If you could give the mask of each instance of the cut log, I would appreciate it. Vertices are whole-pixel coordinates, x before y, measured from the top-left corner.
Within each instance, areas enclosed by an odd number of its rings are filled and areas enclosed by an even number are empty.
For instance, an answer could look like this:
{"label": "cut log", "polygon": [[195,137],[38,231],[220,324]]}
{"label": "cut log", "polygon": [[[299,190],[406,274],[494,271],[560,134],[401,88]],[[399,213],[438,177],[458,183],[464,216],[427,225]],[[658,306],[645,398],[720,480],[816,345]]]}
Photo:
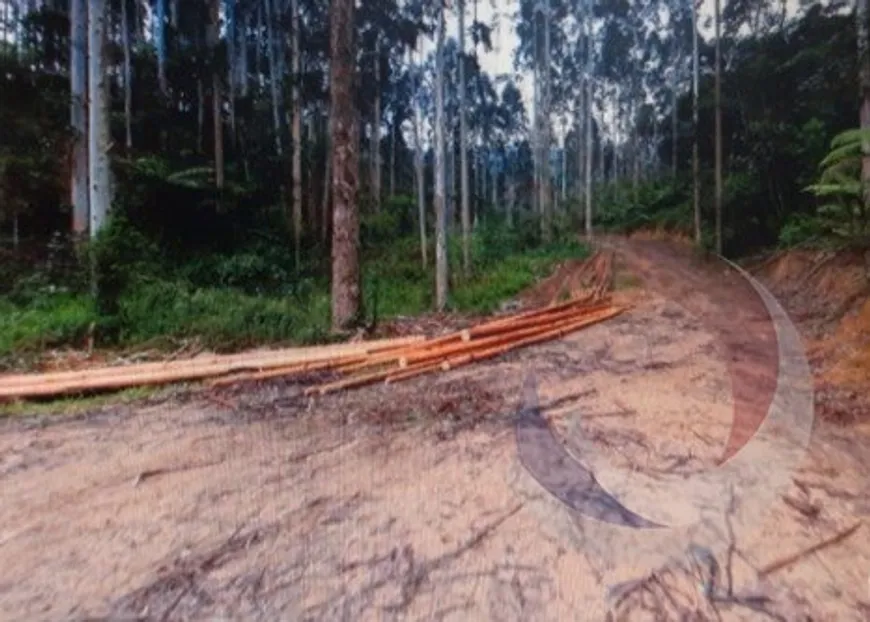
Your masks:
{"label": "cut log", "polygon": [[[228,357],[230,361],[206,362],[190,361],[146,367],[144,372],[141,366],[131,366],[111,369],[111,373],[106,373],[106,369],[40,375],[6,376],[0,384],[0,398],[44,397],[98,390],[120,389],[135,386],[145,386],[197,380],[242,371],[286,367],[295,365],[346,362],[362,360],[367,351],[379,352],[383,348],[396,347],[391,344],[370,345],[362,344],[349,344],[344,348],[327,346],[322,349],[311,348],[283,351],[279,354],[268,356]],[[408,344],[408,340],[404,339],[401,343]],[[355,350],[361,354],[352,354]]]}
{"label": "cut log", "polygon": [[551,323],[547,322],[502,333],[472,341],[473,342],[446,346],[434,350],[413,352],[403,357],[399,362],[400,367],[404,368],[420,362],[437,358],[443,358],[457,354],[478,351],[482,349],[512,342],[571,325],[582,319],[593,319],[601,315],[608,316],[612,309],[604,309],[597,312],[576,314]]}
{"label": "cut log", "polygon": [[609,308],[606,304],[589,304],[582,301],[572,301],[568,303],[537,311],[485,323],[462,331],[395,350],[338,368],[341,372],[350,373],[378,366],[387,366],[397,362],[400,367],[406,365],[408,360],[416,355],[449,346],[463,347],[482,337],[504,334],[523,328],[530,328],[535,326],[552,327],[554,323],[570,317],[593,313]]}
{"label": "cut log", "polygon": [[569,333],[616,316],[625,311],[627,307],[615,307],[599,312],[561,323],[560,325],[528,334],[529,331],[517,331],[513,340],[503,340],[499,343],[491,342],[482,347],[482,343],[473,344],[478,347],[467,352],[458,353],[454,351],[453,356],[443,355],[444,360],[434,362],[430,360],[422,361],[403,370],[383,370],[355,376],[342,380],[309,388],[305,391],[306,395],[325,394],[339,390],[367,385],[381,380],[392,383],[442,369],[452,369],[475,362],[499,356],[512,350],[559,338]]}
{"label": "cut log", "polygon": [[401,348],[424,340],[423,335],[394,339],[348,344],[339,344],[317,347],[294,348],[271,351],[251,352],[233,355],[216,355],[180,361],[145,363],[123,366],[117,366],[62,372],[0,375],[0,394],[16,388],[23,389],[29,386],[39,386],[55,382],[70,383],[81,381],[90,382],[97,378],[109,378],[127,376],[138,374],[169,373],[180,370],[190,370],[223,365],[244,369],[285,366],[295,363],[317,361],[338,357],[362,356]]}

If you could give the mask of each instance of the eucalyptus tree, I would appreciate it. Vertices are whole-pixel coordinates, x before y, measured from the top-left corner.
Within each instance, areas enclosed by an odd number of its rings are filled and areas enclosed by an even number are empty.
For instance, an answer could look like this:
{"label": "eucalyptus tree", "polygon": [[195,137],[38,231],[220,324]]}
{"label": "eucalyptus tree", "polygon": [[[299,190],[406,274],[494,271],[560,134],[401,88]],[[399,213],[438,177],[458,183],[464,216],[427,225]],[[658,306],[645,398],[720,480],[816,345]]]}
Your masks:
{"label": "eucalyptus tree", "polygon": [[88,51],[88,0],[70,0],[70,104],[72,143],[72,155],[70,188],[73,211],[72,226],[73,233],[78,236],[86,234],[88,227],[89,211],[87,105]]}
{"label": "eucalyptus tree", "polygon": [[359,126],[355,108],[355,39],[354,24],[355,0],[330,0],[330,82],[333,182],[332,292],[332,325],[335,330],[342,330],[358,319],[361,299],[359,255],[359,213],[357,200],[358,180],[358,136]]}
{"label": "eucalyptus tree", "polygon": [[302,141],[301,128],[303,109],[300,84],[301,76],[301,22],[298,0],[290,0],[291,24],[290,30],[291,34],[292,82],[291,110],[292,119],[291,126],[292,170],[292,193],[293,207],[292,212],[293,220],[295,259],[297,270],[301,264],[302,230]]}
{"label": "eucalyptus tree", "polygon": [[716,253],[722,255],[722,202],[723,198],[722,159],[722,120],[721,87],[722,60],[721,47],[721,0],[714,0],[715,48],[715,85],[714,89],[715,123],[715,234]]}
{"label": "eucalyptus tree", "polygon": [[694,230],[696,244],[700,245],[702,240],[700,194],[700,167],[698,127],[699,107],[699,57],[697,11],[700,0],[689,0],[691,8],[692,34],[692,158],[693,200]]}
{"label": "eucalyptus tree", "polygon": [[110,15],[110,3],[106,0],[91,0],[88,10],[88,163],[89,187],[89,227],[91,239],[95,238],[106,223],[112,204],[112,183],[109,152],[112,144],[109,119],[110,109],[107,52],[107,34]]}
{"label": "eucalyptus tree", "polygon": [[428,243],[426,225],[426,202],[423,133],[423,116],[425,92],[423,88],[424,71],[422,65],[413,61],[414,51],[409,51],[410,62],[413,66],[414,91],[413,102],[414,117],[413,122],[413,132],[415,152],[414,157],[419,230],[422,265],[424,269],[428,267]]}
{"label": "eucalyptus tree", "polygon": [[447,249],[447,235],[445,181],[444,92],[444,73],[445,13],[446,9],[444,0],[438,0],[438,9],[436,35],[436,66],[435,75],[434,170],[435,200],[435,234],[436,288],[435,304],[438,311],[443,311],[447,304],[449,280]]}
{"label": "eucalyptus tree", "polygon": [[870,133],[870,5],[867,0],[857,0],[856,7],[856,21],[859,81],[860,110],[859,121],[862,132],[861,152],[862,152],[860,181],[862,185],[862,196],[865,213],[870,213],[870,138],[867,137]]}
{"label": "eucalyptus tree", "polygon": [[[468,160],[468,134],[466,110],[464,105],[460,105],[459,109],[460,129],[459,145],[460,155],[461,212],[462,234],[462,246],[463,268],[467,277],[471,271],[471,224],[469,198]],[[457,6],[458,22],[459,57],[459,100],[464,103],[466,92],[466,70],[465,66],[466,48],[465,0],[458,0]]]}

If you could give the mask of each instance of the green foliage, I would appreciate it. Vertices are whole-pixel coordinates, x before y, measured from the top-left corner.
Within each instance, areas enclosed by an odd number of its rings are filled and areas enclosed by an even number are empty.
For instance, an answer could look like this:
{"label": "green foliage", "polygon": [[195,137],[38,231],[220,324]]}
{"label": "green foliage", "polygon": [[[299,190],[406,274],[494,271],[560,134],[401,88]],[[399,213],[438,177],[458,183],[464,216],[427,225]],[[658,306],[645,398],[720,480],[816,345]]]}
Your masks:
{"label": "green foliage", "polygon": [[243,347],[259,343],[289,342],[308,343],[323,339],[329,327],[329,301],[325,291],[304,301],[291,298],[268,298],[260,296],[248,296],[234,289],[196,288],[182,282],[157,281],[139,286],[135,291],[131,291],[119,301],[120,338],[126,343],[135,343],[160,338],[197,337],[210,346],[221,348]]}
{"label": "green foliage", "polygon": [[122,213],[115,213],[89,249],[94,270],[97,312],[110,323],[118,313],[121,296],[131,287],[154,278],[163,271],[161,264],[161,254],[157,245],[132,226]]}
{"label": "green foliage", "polygon": [[870,214],[865,208],[864,189],[861,180],[862,143],[870,141],[870,130],[850,129],[837,135],[831,142],[830,150],[820,164],[821,173],[818,182],[805,189],[825,202],[817,208],[814,216],[795,219],[790,228],[784,229],[779,239],[784,243],[789,239],[794,239],[810,229],[814,230],[816,236],[844,239],[860,237],[867,233]]}
{"label": "green foliage", "polygon": [[593,210],[597,227],[622,233],[628,233],[640,229],[650,228],[684,232],[691,231],[693,222],[692,207],[685,184],[677,186],[669,182],[656,181],[639,184],[636,193],[630,182],[623,183],[614,188],[598,189],[600,199]]}
{"label": "green foliage", "polygon": [[72,344],[83,345],[83,340],[91,325],[98,318],[93,305],[87,297],[68,294],[45,294],[40,297],[31,299],[27,307],[22,307],[0,297],[0,358],[15,352],[34,351],[56,346]]}
{"label": "green foliage", "polygon": [[788,219],[781,229],[779,236],[780,247],[787,248],[812,242],[823,238],[825,231],[825,225],[817,216],[808,214],[793,214]]}
{"label": "green foliage", "polygon": [[501,260],[490,262],[485,270],[480,271],[469,281],[456,283],[451,296],[452,304],[457,310],[487,313],[496,310],[502,302],[514,296],[548,274],[559,261],[572,258],[586,258],[589,253],[587,246],[574,242],[560,242],[526,253],[517,253],[505,256]]}

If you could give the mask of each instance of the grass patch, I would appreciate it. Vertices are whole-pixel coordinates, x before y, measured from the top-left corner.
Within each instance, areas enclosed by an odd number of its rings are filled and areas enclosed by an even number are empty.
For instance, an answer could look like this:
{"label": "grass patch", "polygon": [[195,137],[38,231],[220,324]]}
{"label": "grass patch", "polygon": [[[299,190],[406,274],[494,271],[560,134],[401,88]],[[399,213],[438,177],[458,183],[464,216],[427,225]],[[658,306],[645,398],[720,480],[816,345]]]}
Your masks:
{"label": "grass patch", "polygon": [[556,263],[571,258],[583,259],[589,255],[588,247],[577,243],[559,243],[528,253],[516,253],[499,260],[494,260],[483,268],[467,282],[456,283],[452,296],[454,307],[459,310],[486,313],[496,310],[502,302],[516,295],[550,273]]}
{"label": "grass patch", "polygon": [[127,404],[140,401],[153,396],[166,388],[149,386],[147,387],[136,387],[114,392],[98,394],[81,397],[68,397],[38,401],[17,401],[6,403],[0,403],[0,418],[5,417],[65,416],[77,416],[112,405]]}
{"label": "grass patch", "polygon": [[[0,359],[67,345],[82,347],[91,324],[96,322],[98,345],[136,346],[147,343],[153,347],[170,346],[178,340],[195,338],[216,351],[230,351],[265,343],[311,344],[329,341],[330,315],[329,289],[326,280],[313,277],[269,276],[276,281],[263,293],[257,293],[257,278],[240,279],[246,287],[227,285],[225,279],[218,288],[186,277],[184,267],[164,276],[147,275],[128,280],[111,316],[100,316],[87,295],[49,294],[24,300],[0,299]],[[467,278],[462,275],[457,253],[451,252],[451,308],[460,311],[484,313],[497,309],[499,305],[550,272],[557,261],[588,256],[588,248],[576,242],[561,242],[531,249],[504,232],[481,231],[474,239],[474,273]],[[433,308],[434,266],[422,267],[416,238],[404,238],[376,249],[366,249],[362,260],[365,319],[416,315]],[[221,259],[225,265],[255,264],[248,257],[243,263]],[[255,273],[264,267],[257,263]]]}
{"label": "grass patch", "polygon": [[97,318],[93,305],[87,297],[63,294],[54,296],[48,295],[33,300],[25,307],[14,304],[7,300],[0,298],[0,357],[16,352],[21,353],[37,351],[60,345],[81,342],[85,337],[90,326]]}
{"label": "grass patch", "polygon": [[233,349],[266,342],[285,342],[314,343],[325,339],[329,324],[329,299],[324,291],[304,297],[281,297],[251,296],[233,289],[196,288],[183,282],[156,281],[139,287],[120,299],[118,322],[120,341],[125,344],[136,344],[162,337],[171,338],[198,338],[206,345],[214,348]]}

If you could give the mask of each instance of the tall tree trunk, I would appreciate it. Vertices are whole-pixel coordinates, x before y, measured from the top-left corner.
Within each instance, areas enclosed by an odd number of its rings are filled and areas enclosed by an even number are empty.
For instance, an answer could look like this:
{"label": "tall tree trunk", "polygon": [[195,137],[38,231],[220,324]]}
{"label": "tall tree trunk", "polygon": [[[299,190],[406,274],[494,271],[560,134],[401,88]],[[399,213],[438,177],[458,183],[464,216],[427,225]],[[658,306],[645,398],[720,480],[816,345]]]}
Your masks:
{"label": "tall tree trunk", "polygon": [[[671,127],[672,140],[671,153],[671,176],[674,183],[677,177],[678,149],[678,83],[676,77],[676,70],[674,67],[674,74],[672,78],[671,90],[672,94]],[[694,0],[689,1],[694,2]]]}
{"label": "tall tree trunk", "polygon": [[576,145],[577,167],[575,184],[573,186],[577,196],[578,203],[578,207],[582,207],[586,203],[583,194],[585,187],[585,181],[584,177],[585,169],[585,158],[584,154],[585,144],[585,79],[581,79],[580,91],[578,96],[577,115],[575,122],[576,132]]}
{"label": "tall tree trunk", "polygon": [[267,39],[265,47],[261,43],[261,38],[263,37],[264,25],[264,14],[263,3],[258,3],[256,11],[256,26],[254,40],[254,74],[256,78],[256,83],[261,89],[265,83],[263,68],[263,53],[264,47],[266,48],[266,54],[268,54],[269,44]]}
{"label": "tall tree trunk", "polygon": [[492,209],[494,214],[497,214],[499,210],[498,180],[498,173],[494,168],[492,175],[491,193],[492,199]]}
{"label": "tall tree trunk", "polygon": [[543,243],[549,243],[552,239],[552,203],[550,157],[551,139],[551,130],[550,113],[551,97],[550,76],[551,72],[550,49],[550,0],[544,0],[544,47],[542,71],[543,75],[542,86],[542,113],[540,118],[542,123],[541,140],[541,176],[540,197],[542,218],[541,223]]}
{"label": "tall tree trunk", "polygon": [[516,183],[514,177],[512,166],[509,170],[509,175],[506,181],[507,185],[506,219],[508,227],[513,227],[514,223],[514,216],[516,197]]}
{"label": "tall tree trunk", "polygon": [[631,115],[631,155],[632,177],[633,197],[635,205],[639,204],[640,159],[639,154],[638,120],[637,109],[638,91],[636,88],[630,105]]}
{"label": "tall tree trunk", "polygon": [[334,196],[332,250],[332,325],[334,330],[343,330],[351,326],[359,317],[361,300],[359,250],[358,175],[359,124],[355,106],[355,67],[354,14],[355,0],[330,0],[330,78],[333,177],[333,192]]}
{"label": "tall tree trunk", "polygon": [[231,144],[235,145],[237,133],[235,104],[237,92],[238,60],[236,50],[236,32],[238,29],[236,22],[236,0],[225,0],[226,35],[227,57],[227,77],[228,107],[231,135]]}
{"label": "tall tree trunk", "polygon": [[273,127],[276,153],[279,157],[283,155],[281,138],[280,101],[279,78],[280,74],[278,66],[275,38],[274,32],[275,26],[273,22],[272,7],[272,0],[263,0],[265,9],[265,17],[267,33],[267,43],[266,41],[270,79],[269,81],[271,98]]}
{"label": "tall tree trunk", "polygon": [[201,77],[197,77],[197,153],[203,153],[205,112],[205,96],[203,82]]}
{"label": "tall tree trunk", "polygon": [[374,60],[375,94],[370,151],[371,155],[371,179],[372,197],[374,201],[376,213],[380,213],[382,205],[381,198],[381,126],[382,122],[381,105],[382,101],[381,86],[381,53],[380,40],[376,44]]}
{"label": "tall tree trunk", "polygon": [[87,100],[88,54],[88,0],[70,0],[70,60],[72,152],[71,181],[71,202],[73,209],[72,228],[73,234],[79,237],[84,236],[88,230],[89,209],[88,158]]}
{"label": "tall tree trunk", "polygon": [[132,148],[132,110],[131,57],[130,26],[128,16],[127,0],[121,0],[121,30],[123,54],[124,90],[125,145],[128,154]]}
{"label": "tall tree trunk", "polygon": [[437,310],[442,311],[446,308],[448,295],[448,274],[446,205],[445,188],[445,143],[444,128],[445,124],[444,97],[444,69],[445,11],[444,0],[439,0],[437,35],[436,40],[435,110],[435,143],[434,150],[435,156],[434,173],[435,183],[436,247],[435,251],[436,269],[436,292],[435,301]]}
{"label": "tall tree trunk", "polygon": [[482,207],[481,212],[481,216],[485,213],[488,196],[487,195],[487,179],[488,169],[487,152],[485,148],[482,150],[481,165],[481,195],[480,193]]}
{"label": "tall tree trunk", "polygon": [[466,101],[466,69],[465,65],[466,43],[465,12],[465,0],[459,0],[457,5],[459,34],[459,100],[460,134],[459,142],[460,156],[460,177],[463,269],[467,277],[471,272],[471,221],[469,197],[468,156],[467,152],[468,136]]}
{"label": "tall tree trunk", "polygon": [[722,213],[723,185],[722,156],[722,120],[721,97],[721,0],[715,0],[715,13],[714,17],[715,29],[715,104],[715,205],[716,227],[716,252],[721,255],[723,246],[722,235]]}
{"label": "tall tree trunk", "polygon": [[291,0],[291,6],[292,26],[291,31],[292,75],[292,149],[293,219],[295,259],[297,270],[301,264],[302,226],[302,141],[301,136],[302,106],[299,82],[301,77],[300,66],[301,47],[300,42],[300,25],[298,0]]}
{"label": "tall tree trunk", "polygon": [[537,217],[542,220],[540,196],[541,163],[540,142],[541,89],[540,82],[540,47],[538,39],[537,14],[534,23],[534,49],[535,59],[533,65],[533,107],[531,137],[531,147],[533,166],[532,202],[533,210]]}
{"label": "tall tree trunk", "polygon": [[239,57],[238,64],[240,96],[244,98],[248,97],[249,79],[249,60],[248,51],[249,49],[248,38],[250,27],[250,11],[246,9],[243,13],[242,23],[238,33],[239,39]]}
{"label": "tall tree trunk", "polygon": [[422,265],[424,269],[428,267],[428,243],[426,227],[425,182],[424,155],[423,151],[422,136],[423,113],[419,100],[419,76],[421,71],[421,67],[416,67],[415,72],[418,81],[415,85],[414,110],[414,120],[413,129],[415,145],[415,164],[418,214]]}
{"label": "tall tree trunk", "polygon": [[321,223],[322,221],[321,238],[324,247],[328,241],[329,227],[330,221],[329,214],[332,180],[332,172],[333,168],[332,163],[332,114],[328,113],[326,124],[327,128],[325,140],[326,152],[324,167],[324,185],[321,209]]}
{"label": "tall tree trunk", "polygon": [[159,88],[164,97],[168,95],[168,87],[166,75],[166,45],[165,36],[166,14],[166,0],[157,0],[154,23],[154,29],[155,43],[157,55],[158,73],[158,82]]}
{"label": "tall tree trunk", "polygon": [[567,157],[566,159],[567,151],[567,135],[564,135],[562,144],[561,157],[561,201],[563,206],[567,200]]}
{"label": "tall tree trunk", "polygon": [[390,128],[390,154],[389,187],[389,197],[392,198],[395,196],[396,188],[396,161],[397,139],[396,117],[394,113]]}
{"label": "tall tree trunk", "polygon": [[701,221],[700,188],[700,168],[698,127],[699,123],[699,60],[696,0],[690,0],[692,9],[692,23],[693,29],[692,33],[693,57],[693,82],[692,86],[693,92],[693,163],[692,167],[693,185],[693,204],[695,241],[699,246],[702,240]]}
{"label": "tall tree trunk", "polygon": [[105,224],[111,208],[112,198],[112,185],[109,152],[111,145],[111,139],[109,123],[109,108],[108,77],[106,62],[106,31],[108,8],[108,0],[90,0],[88,17],[88,38],[89,58],[88,67],[89,121],[89,137],[88,148],[89,170],[90,232],[92,239],[96,237]]}
{"label": "tall tree trunk", "polygon": [[[593,145],[592,138],[592,120],[593,98],[592,70],[591,23],[592,17],[590,3],[586,2],[587,8],[584,20],[584,31],[586,36],[585,55],[586,66],[585,71],[585,85],[586,89],[585,104],[585,128],[584,132],[585,142],[585,173],[584,177],[585,185],[585,232],[587,239],[591,239],[593,234],[592,219],[592,190],[591,186],[592,176]],[[599,133],[599,142],[603,147],[603,138]],[[603,168],[603,158],[599,158],[599,166]]]}
{"label": "tall tree trunk", "polygon": [[863,211],[866,215],[870,209],[870,140],[866,135],[870,130],[870,36],[868,32],[870,16],[870,7],[868,7],[868,0],[857,0],[856,10],[860,101],[860,126],[865,134],[862,140],[862,158],[861,175],[863,202]]}
{"label": "tall tree trunk", "polygon": [[213,153],[216,187],[221,190],[224,186],[225,176],[224,155],[221,80],[217,60],[217,49],[219,41],[220,9],[220,0],[209,0],[210,20],[207,32],[207,42],[210,52],[210,61],[212,68],[212,104],[213,126]]}

